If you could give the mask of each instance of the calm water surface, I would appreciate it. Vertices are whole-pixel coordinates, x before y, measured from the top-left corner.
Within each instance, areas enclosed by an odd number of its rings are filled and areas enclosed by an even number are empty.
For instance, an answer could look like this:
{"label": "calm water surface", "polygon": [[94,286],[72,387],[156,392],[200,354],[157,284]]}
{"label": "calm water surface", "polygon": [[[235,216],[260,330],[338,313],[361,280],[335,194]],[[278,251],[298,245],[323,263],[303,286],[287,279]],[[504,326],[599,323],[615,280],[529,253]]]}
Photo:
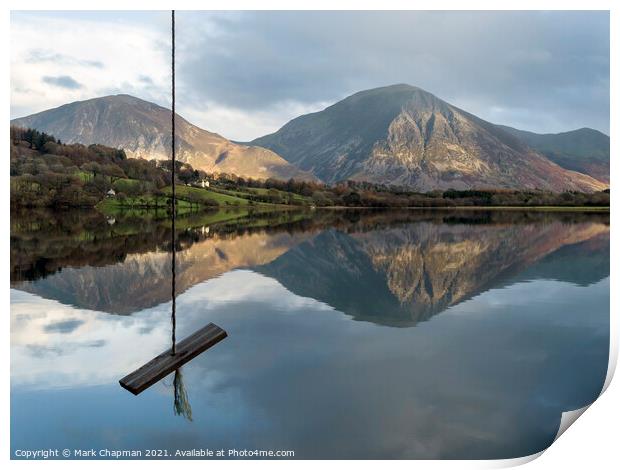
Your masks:
{"label": "calm water surface", "polygon": [[177,338],[183,338],[211,321],[228,331],[229,337],[137,397],[120,388],[118,380],[170,346],[170,226],[164,221],[116,220],[82,212],[13,214],[11,241],[11,448],[160,449],[230,449],[293,450],[297,458],[511,458],[542,451],[554,440],[563,412],[585,406],[596,399],[606,376],[609,344],[609,215],[597,214],[468,212],[317,212],[222,220],[220,215],[197,216],[181,221],[177,251]]}

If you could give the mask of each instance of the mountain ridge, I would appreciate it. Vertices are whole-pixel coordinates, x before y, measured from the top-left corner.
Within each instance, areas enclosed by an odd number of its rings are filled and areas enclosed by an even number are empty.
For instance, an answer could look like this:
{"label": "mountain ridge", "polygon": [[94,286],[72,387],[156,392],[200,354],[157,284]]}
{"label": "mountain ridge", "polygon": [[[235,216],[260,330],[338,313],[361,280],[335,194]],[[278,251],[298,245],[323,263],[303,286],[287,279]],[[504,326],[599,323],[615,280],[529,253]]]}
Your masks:
{"label": "mountain ridge", "polygon": [[274,133],[252,140],[251,144],[269,148],[290,162],[330,183],[345,179],[364,180],[377,183],[402,185],[416,190],[489,188],[534,189],[592,191],[605,189],[607,185],[590,176],[563,168],[531,148],[519,138],[502,128],[448,103],[420,88],[404,84],[400,84],[358,92],[320,111],[295,118]]}
{"label": "mountain ridge", "polygon": [[[170,158],[171,138],[170,129],[171,111],[165,107],[125,94],[118,94],[78,101],[11,121],[12,125],[30,127],[52,134],[66,143],[101,144],[124,149],[130,157],[162,160]],[[271,177],[282,179],[295,178],[305,180],[315,179],[311,175],[299,170],[270,150],[254,146],[236,144],[218,134],[197,127],[177,114],[176,121],[177,157],[179,161],[189,163],[195,168],[214,173],[233,173],[239,176],[265,179]]]}
{"label": "mountain ridge", "polygon": [[605,183],[610,183],[610,137],[604,133],[588,127],[584,127],[570,131],[555,133],[538,133],[521,130],[507,126],[497,125],[524,141],[527,145],[545,155],[547,158],[565,168],[587,174]]}
{"label": "mountain ridge", "polygon": [[[406,187],[418,191],[457,189],[542,189],[556,192],[569,191],[595,192],[609,187],[609,153],[604,134],[584,129],[558,134],[537,134],[491,123],[446,102],[421,88],[405,84],[398,84],[358,92],[319,111],[294,118],[277,131],[247,143],[233,142],[218,134],[197,127],[177,114],[177,159],[210,173],[230,173],[245,177],[307,180],[316,179],[329,183],[352,180]],[[54,135],[66,142],[97,143],[124,149],[129,156],[153,159],[170,158],[170,109],[124,93],[74,102],[11,121],[15,125],[34,128]],[[583,132],[596,134],[599,139],[589,154],[587,145],[571,145]]]}

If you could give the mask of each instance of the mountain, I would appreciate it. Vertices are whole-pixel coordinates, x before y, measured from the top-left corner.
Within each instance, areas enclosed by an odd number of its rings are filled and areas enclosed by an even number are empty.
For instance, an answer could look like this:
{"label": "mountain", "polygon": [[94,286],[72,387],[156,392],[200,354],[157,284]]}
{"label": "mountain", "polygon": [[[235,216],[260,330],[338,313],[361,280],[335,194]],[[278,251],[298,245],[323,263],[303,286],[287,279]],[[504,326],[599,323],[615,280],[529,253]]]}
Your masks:
{"label": "mountain", "polygon": [[506,126],[498,126],[523,141],[531,148],[543,154],[552,161],[565,168],[586,174],[606,183],[610,182],[610,137],[591,128],[583,128],[572,131],[554,134],[540,134],[516,129]]}
{"label": "mountain", "polygon": [[[171,135],[171,110],[128,95],[112,95],[68,104],[25,117],[13,120],[11,124],[23,127],[29,127],[52,134],[66,143],[101,144],[124,149],[128,156],[150,159],[170,159]],[[176,121],[177,155],[178,160],[191,164],[195,168],[217,173],[233,173],[241,176],[265,179],[269,177],[280,179],[314,179],[310,174],[301,171],[270,150],[254,146],[236,144],[217,134],[206,131],[194,125],[177,115]]]}
{"label": "mountain", "polygon": [[251,144],[269,148],[293,164],[327,182],[349,179],[407,186],[415,190],[487,188],[537,188],[558,191],[569,190],[592,191],[605,189],[608,185],[590,176],[563,168],[529,146],[511,133],[454,106],[417,87],[401,84],[359,92],[319,112],[304,115],[292,120],[275,133],[253,140]]}

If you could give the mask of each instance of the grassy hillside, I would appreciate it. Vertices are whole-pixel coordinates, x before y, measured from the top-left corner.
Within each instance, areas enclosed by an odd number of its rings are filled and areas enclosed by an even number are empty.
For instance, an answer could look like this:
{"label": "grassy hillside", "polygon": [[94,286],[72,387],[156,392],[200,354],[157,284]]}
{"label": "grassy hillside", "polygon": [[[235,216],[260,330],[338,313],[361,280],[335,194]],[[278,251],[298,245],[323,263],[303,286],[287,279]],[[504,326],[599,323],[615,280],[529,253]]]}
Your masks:
{"label": "grassy hillside", "polygon": [[[312,199],[284,191],[272,190],[267,190],[263,188],[244,188],[234,191],[217,188],[201,188],[179,185],[176,189],[177,208],[179,215],[211,208],[246,208],[264,209],[280,207],[285,204],[291,205],[294,200],[294,205],[305,206],[311,205]],[[171,186],[167,186],[156,194],[142,194],[135,196],[128,196],[124,195],[105,198],[95,207],[108,215],[114,215],[131,211],[142,212],[146,210],[151,210],[157,212],[167,213],[170,202],[172,191]],[[132,180],[120,180],[116,182],[126,186],[140,183]],[[275,196],[282,203],[270,202],[264,202]]]}
{"label": "grassy hillside", "polygon": [[[12,209],[49,207],[54,209],[77,208],[96,208],[108,215],[133,213],[144,218],[161,218],[170,213],[171,199],[172,161],[150,161],[127,157],[122,150],[96,145],[63,144],[52,136],[30,129],[11,128],[10,150],[10,184]],[[435,190],[424,193],[414,192],[402,187],[355,181],[347,181],[332,185],[312,181],[280,180],[271,179],[259,180],[224,174],[208,174],[194,169],[189,165],[177,162],[174,179],[177,183],[177,208],[179,215],[214,209],[246,208],[247,212],[295,207],[368,207],[381,208],[412,207],[460,207],[465,206],[540,207],[609,206],[609,190],[592,193],[568,192],[558,193],[540,190],[514,190],[490,189],[468,190]]]}
{"label": "grassy hillside", "polygon": [[[16,207],[52,207],[57,208],[80,207],[96,207],[109,215],[123,211],[167,211],[171,203],[172,161],[152,161],[127,157],[123,150],[97,145],[64,144],[52,136],[35,130],[11,127],[11,204]],[[176,171],[178,210],[183,213],[215,207],[250,206],[312,205],[311,198],[274,188],[270,189],[218,185],[213,177],[184,163],[177,162]],[[211,189],[198,187],[206,180],[211,180]],[[115,194],[109,195],[111,189]]]}

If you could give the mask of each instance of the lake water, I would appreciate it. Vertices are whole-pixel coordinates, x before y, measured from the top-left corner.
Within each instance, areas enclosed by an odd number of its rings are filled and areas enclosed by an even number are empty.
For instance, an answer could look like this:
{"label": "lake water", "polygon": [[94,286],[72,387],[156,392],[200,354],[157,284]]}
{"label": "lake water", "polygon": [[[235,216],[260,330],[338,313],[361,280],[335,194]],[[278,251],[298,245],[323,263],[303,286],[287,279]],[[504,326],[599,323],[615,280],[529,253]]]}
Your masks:
{"label": "lake water", "polygon": [[607,371],[609,343],[609,215],[602,214],[448,211],[368,212],[316,211],[223,219],[236,214],[210,214],[179,221],[177,261],[177,339],[186,336],[212,321],[227,331],[229,337],[136,397],[120,387],[117,380],[171,346],[170,229],[165,220],[107,219],[95,213],[22,213],[11,216],[11,449],[71,449],[147,450],[217,449],[294,451],[296,458],[512,458],[539,452],[553,442],[563,412],[589,405],[600,393]]}

